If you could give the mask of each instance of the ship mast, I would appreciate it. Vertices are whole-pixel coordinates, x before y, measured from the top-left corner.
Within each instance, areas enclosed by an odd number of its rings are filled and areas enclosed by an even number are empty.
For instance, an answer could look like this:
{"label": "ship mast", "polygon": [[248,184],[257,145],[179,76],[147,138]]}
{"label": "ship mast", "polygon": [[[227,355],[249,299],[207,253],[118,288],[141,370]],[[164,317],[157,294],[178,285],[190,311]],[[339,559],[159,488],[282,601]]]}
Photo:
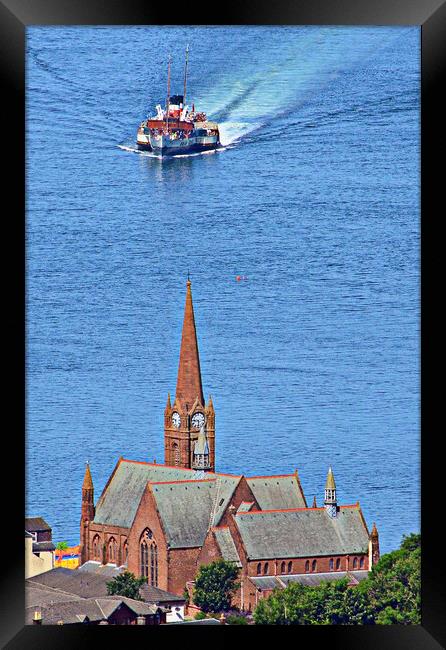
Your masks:
{"label": "ship mast", "polygon": [[183,101],[183,107],[187,106],[186,105],[186,98],[187,78],[188,58],[189,49],[189,45],[187,45],[186,48],[185,67],[184,76],[184,80]]}
{"label": "ship mast", "polygon": [[168,63],[168,69],[167,86],[167,90],[166,111],[166,132],[168,133],[169,118],[170,102],[170,79],[171,61],[171,57],[169,54]]}

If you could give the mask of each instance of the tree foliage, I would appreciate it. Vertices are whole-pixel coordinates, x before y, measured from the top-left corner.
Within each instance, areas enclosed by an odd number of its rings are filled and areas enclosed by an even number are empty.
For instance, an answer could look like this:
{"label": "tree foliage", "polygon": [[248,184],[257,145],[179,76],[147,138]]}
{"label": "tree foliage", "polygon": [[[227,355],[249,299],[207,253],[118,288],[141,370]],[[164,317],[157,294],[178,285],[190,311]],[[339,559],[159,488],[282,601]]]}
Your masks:
{"label": "tree foliage", "polygon": [[231,562],[220,559],[210,564],[201,566],[196,576],[193,599],[195,604],[205,612],[218,612],[227,611],[231,606],[231,600],[234,593],[240,584],[237,581],[239,569]]}
{"label": "tree foliage", "polygon": [[125,571],[106,583],[107,591],[108,595],[119,595],[137,600],[142,600],[140,593],[140,588],[146,581],[144,577],[140,578],[136,578],[132,572]]}
{"label": "tree foliage", "polygon": [[285,590],[275,590],[269,598],[261,600],[254,612],[255,624],[314,624],[319,625],[336,624],[347,625],[370,624],[421,624],[420,608],[421,602],[420,565],[421,543],[420,535],[412,534],[404,538],[399,549],[383,556],[373,568],[368,577],[355,587],[349,587],[346,579],[333,582],[324,582],[315,587],[305,586],[299,583],[290,583]]}

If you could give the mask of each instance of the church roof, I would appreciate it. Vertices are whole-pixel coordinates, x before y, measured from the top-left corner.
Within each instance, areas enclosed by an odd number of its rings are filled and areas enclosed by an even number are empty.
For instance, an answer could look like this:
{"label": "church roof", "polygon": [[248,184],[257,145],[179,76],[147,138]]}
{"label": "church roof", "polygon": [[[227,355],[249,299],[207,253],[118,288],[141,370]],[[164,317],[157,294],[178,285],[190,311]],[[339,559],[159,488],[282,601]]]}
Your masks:
{"label": "church roof", "polygon": [[[177,548],[198,547],[203,545],[209,526],[218,524],[241,477],[222,475],[218,475],[207,473],[204,479],[187,481],[152,483],[152,490],[167,538],[170,548]],[[211,522],[211,513],[215,507],[215,511]]]}
{"label": "church roof", "polygon": [[307,505],[299,482],[295,473],[291,475],[250,477],[246,479],[259,505],[262,510],[303,508]]}
{"label": "church roof", "polygon": [[214,506],[214,495],[216,496],[215,509],[212,525],[218,524],[241,477],[237,476],[199,472],[194,470],[121,459],[97,504],[94,522],[103,524],[130,528],[132,524],[147,483],[153,483],[152,489],[171,547],[192,547],[202,545],[210,523],[211,510]]}
{"label": "church roof", "polygon": [[216,528],[213,530],[216,540],[221,552],[223,559],[225,560],[234,562],[238,567],[242,566],[235,544],[230,532],[229,527],[222,527],[220,528]]}
{"label": "church roof", "polygon": [[296,557],[338,555],[352,553],[366,553],[368,549],[368,536],[360,510],[357,506],[341,506],[336,518],[329,517],[324,508],[250,512],[237,514],[235,520],[249,559],[266,559]]}
{"label": "church roof", "polygon": [[121,459],[118,463],[109,483],[104,490],[96,506],[94,523],[99,523],[130,528],[134,519],[142,496],[148,482],[157,481],[187,480],[193,478],[196,472],[192,470],[168,466]]}

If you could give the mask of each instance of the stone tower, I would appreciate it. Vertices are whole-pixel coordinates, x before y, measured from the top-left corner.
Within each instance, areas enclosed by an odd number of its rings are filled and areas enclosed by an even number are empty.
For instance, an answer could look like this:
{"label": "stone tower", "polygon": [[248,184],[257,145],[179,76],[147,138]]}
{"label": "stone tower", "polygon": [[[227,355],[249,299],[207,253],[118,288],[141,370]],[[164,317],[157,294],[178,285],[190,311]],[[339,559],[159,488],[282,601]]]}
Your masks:
{"label": "stone tower", "polygon": [[[172,404],[169,393],[164,414],[165,464],[185,468],[197,468],[197,455],[193,456],[197,442],[197,453],[204,444],[204,438],[207,445],[208,458],[202,468],[206,471],[215,471],[215,415],[212,399],[205,403],[203,392],[197,339],[192,298],[191,283],[188,278],[186,285],[186,296],[178,372],[175,398]],[[201,436],[199,431],[204,427]]]}
{"label": "stone tower", "polygon": [[81,510],[80,533],[80,563],[82,564],[89,559],[88,554],[89,522],[93,521],[95,516],[94,495],[94,490],[89,463],[87,461],[82,488],[82,503]]}

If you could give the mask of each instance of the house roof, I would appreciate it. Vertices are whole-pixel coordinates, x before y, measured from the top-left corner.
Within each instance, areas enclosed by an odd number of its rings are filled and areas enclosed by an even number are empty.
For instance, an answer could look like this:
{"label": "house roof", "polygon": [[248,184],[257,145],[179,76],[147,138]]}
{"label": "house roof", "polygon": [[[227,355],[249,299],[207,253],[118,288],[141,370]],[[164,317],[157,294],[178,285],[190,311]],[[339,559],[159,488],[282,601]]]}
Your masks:
{"label": "house roof", "polygon": [[307,505],[299,482],[295,473],[291,475],[255,477],[249,477],[246,479],[259,505],[262,510],[301,508]]}
{"label": "house roof", "polygon": [[60,620],[66,624],[71,624],[83,622],[87,617],[90,622],[97,622],[103,620],[107,620],[115,611],[123,606],[126,607],[136,615],[155,615],[159,609],[154,605],[151,605],[144,602],[135,600],[120,596],[109,596],[106,598],[76,598],[62,602],[48,602],[43,605],[36,604],[31,606],[26,606],[25,617],[25,622],[28,624],[32,623],[34,612],[38,606],[42,614],[42,624],[57,624]]}
{"label": "house roof", "polygon": [[238,567],[242,566],[233,538],[228,527],[222,527],[213,529],[214,534],[218,545],[220,549],[223,559],[234,562]]}
{"label": "house roof", "polygon": [[210,523],[211,511],[215,503],[215,513],[212,524],[218,524],[241,477],[237,476],[199,472],[187,469],[121,459],[108,485],[97,503],[94,522],[104,524],[130,528],[132,524],[147,483],[152,483],[152,491],[171,547],[193,547],[202,545]]}
{"label": "house roof", "polygon": [[30,532],[34,532],[51,531],[52,529],[45,520],[41,517],[30,517],[25,519],[25,531]]}
{"label": "house roof", "polygon": [[341,571],[321,573],[299,574],[292,574],[272,576],[255,576],[249,578],[256,588],[262,591],[271,590],[277,588],[285,588],[289,583],[296,582],[308,586],[316,586],[324,582],[330,582],[343,579],[347,577],[350,583],[356,584],[368,577],[368,570],[362,571]]}
{"label": "house roof", "polygon": [[368,549],[368,536],[359,507],[342,506],[335,518],[331,518],[324,508],[312,509],[279,510],[254,512],[236,514],[235,520],[249,559],[264,559],[336,555],[351,553],[366,553]]}
{"label": "house roof", "polygon": [[[97,566],[97,563],[89,562],[74,570],[61,567],[56,568],[33,577],[26,580],[26,590],[32,600],[30,604],[38,604],[43,597],[42,603],[53,600],[58,602],[82,598],[94,598],[98,599],[105,598],[124,598],[120,596],[109,596],[107,590],[107,582],[124,571],[125,567]],[[176,601],[184,602],[184,598],[155,587],[145,585],[139,590],[144,602],[151,604]]]}

